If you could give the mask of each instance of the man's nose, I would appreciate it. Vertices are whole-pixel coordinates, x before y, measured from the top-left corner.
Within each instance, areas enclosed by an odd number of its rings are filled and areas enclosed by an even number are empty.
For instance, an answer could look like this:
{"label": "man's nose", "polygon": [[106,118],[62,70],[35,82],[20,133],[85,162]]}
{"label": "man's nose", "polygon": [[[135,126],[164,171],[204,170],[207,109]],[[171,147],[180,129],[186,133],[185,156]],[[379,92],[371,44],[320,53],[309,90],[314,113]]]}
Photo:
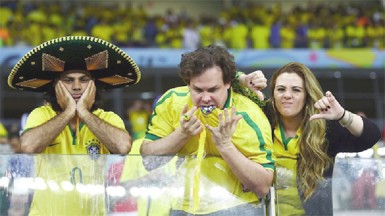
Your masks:
{"label": "man's nose", "polygon": [[73,90],[80,90],[81,89],[81,85],[80,81],[74,81],[72,87]]}
{"label": "man's nose", "polygon": [[203,93],[202,97],[202,101],[205,103],[209,103],[211,99],[211,98],[210,94],[207,93]]}

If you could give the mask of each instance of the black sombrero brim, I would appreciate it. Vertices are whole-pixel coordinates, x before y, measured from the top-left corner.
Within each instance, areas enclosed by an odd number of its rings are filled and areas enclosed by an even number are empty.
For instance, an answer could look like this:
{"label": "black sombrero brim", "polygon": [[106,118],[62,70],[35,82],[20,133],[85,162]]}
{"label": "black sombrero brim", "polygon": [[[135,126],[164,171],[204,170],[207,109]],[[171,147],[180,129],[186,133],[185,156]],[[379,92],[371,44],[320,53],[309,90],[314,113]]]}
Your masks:
{"label": "black sombrero brim", "polygon": [[67,36],[48,41],[36,47],[27,53],[14,67],[8,77],[8,82],[9,86],[15,89],[40,92],[45,92],[50,84],[57,78],[60,73],[70,70],[88,70],[95,80],[95,84],[102,89],[110,89],[130,86],[139,82],[141,77],[140,71],[134,60],[118,47],[108,42],[101,39],[88,36]]}

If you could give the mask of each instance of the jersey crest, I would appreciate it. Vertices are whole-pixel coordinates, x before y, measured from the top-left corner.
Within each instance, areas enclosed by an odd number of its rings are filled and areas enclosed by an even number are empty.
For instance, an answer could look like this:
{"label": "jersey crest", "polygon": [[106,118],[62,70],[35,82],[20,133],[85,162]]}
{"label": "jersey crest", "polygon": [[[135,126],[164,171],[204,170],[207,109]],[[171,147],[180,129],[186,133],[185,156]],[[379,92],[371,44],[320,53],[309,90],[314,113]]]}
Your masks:
{"label": "jersey crest", "polygon": [[87,153],[91,158],[95,160],[99,158],[101,152],[100,147],[100,142],[98,140],[94,139],[88,141],[87,141],[86,145],[87,143],[86,150],[87,148]]}

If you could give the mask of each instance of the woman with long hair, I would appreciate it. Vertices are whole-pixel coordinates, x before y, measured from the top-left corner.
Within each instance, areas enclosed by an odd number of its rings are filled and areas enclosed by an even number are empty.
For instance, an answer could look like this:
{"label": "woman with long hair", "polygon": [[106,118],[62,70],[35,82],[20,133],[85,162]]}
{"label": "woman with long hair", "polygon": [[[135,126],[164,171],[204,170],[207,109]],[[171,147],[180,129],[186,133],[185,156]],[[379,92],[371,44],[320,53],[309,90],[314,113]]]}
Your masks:
{"label": "woman with long hair", "polygon": [[[277,211],[279,215],[333,215],[331,179],[335,157],[339,152],[359,152],[372,147],[380,138],[380,131],[376,124],[366,118],[355,114],[343,108],[329,90],[325,95],[317,79],[309,68],[299,62],[293,62],[285,65],[273,73],[270,83],[270,93],[271,97],[263,108],[271,123],[273,134],[273,148],[276,159],[275,186],[277,194]],[[250,86],[250,75],[238,73],[233,86],[236,90],[243,86]],[[260,104],[260,100],[255,95],[249,94],[249,98]],[[245,93],[244,89],[239,91]]]}

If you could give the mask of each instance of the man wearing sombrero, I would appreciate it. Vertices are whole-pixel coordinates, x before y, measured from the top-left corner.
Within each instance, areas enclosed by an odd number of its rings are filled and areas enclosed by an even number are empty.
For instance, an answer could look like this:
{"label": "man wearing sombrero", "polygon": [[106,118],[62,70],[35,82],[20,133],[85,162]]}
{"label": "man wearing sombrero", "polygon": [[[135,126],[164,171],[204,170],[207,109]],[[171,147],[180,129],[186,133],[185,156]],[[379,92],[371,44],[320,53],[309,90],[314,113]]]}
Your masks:
{"label": "man wearing sombrero", "polygon": [[[44,97],[46,104],[33,110],[28,117],[26,125],[21,137],[21,147],[23,152],[28,153],[59,154],[87,154],[91,157],[68,157],[64,160],[60,157],[54,157],[41,155],[35,162],[35,166],[40,168],[36,172],[39,177],[49,179],[56,178],[57,181],[67,180],[74,186],[80,183],[85,184],[103,184],[103,171],[97,170],[104,168],[102,163],[96,159],[102,154],[127,154],[131,147],[131,137],[125,129],[124,122],[117,114],[99,109],[99,90],[130,86],[139,82],[141,74],[137,65],[125,52],[109,42],[96,38],[85,36],[70,36],[50,40],[36,47],[26,54],[13,68],[8,78],[9,87],[26,91],[44,92]],[[53,208],[61,208],[60,214],[68,213],[68,215],[89,214],[97,215],[105,213],[104,208],[95,212],[95,205],[104,205],[103,196],[95,202],[84,201],[84,197],[76,193],[62,198],[57,194],[49,194],[49,202],[42,200],[47,199],[47,194],[35,192],[30,214],[50,215]],[[35,201],[39,197],[39,202]]]}
{"label": "man wearing sombrero", "polygon": [[97,38],[82,36],[70,36],[56,39],[43,43],[26,54],[15,66],[8,77],[8,83],[10,87],[17,89],[28,91],[44,92],[47,104],[32,111],[27,121],[26,129],[21,137],[22,152],[29,153],[90,154],[89,145],[93,145],[95,153],[112,153],[127,154],[130,149],[131,138],[125,129],[123,121],[116,114],[98,109],[98,90],[129,86],[137,83],[140,79],[140,71],[133,60],[119,48],[107,42]]}

